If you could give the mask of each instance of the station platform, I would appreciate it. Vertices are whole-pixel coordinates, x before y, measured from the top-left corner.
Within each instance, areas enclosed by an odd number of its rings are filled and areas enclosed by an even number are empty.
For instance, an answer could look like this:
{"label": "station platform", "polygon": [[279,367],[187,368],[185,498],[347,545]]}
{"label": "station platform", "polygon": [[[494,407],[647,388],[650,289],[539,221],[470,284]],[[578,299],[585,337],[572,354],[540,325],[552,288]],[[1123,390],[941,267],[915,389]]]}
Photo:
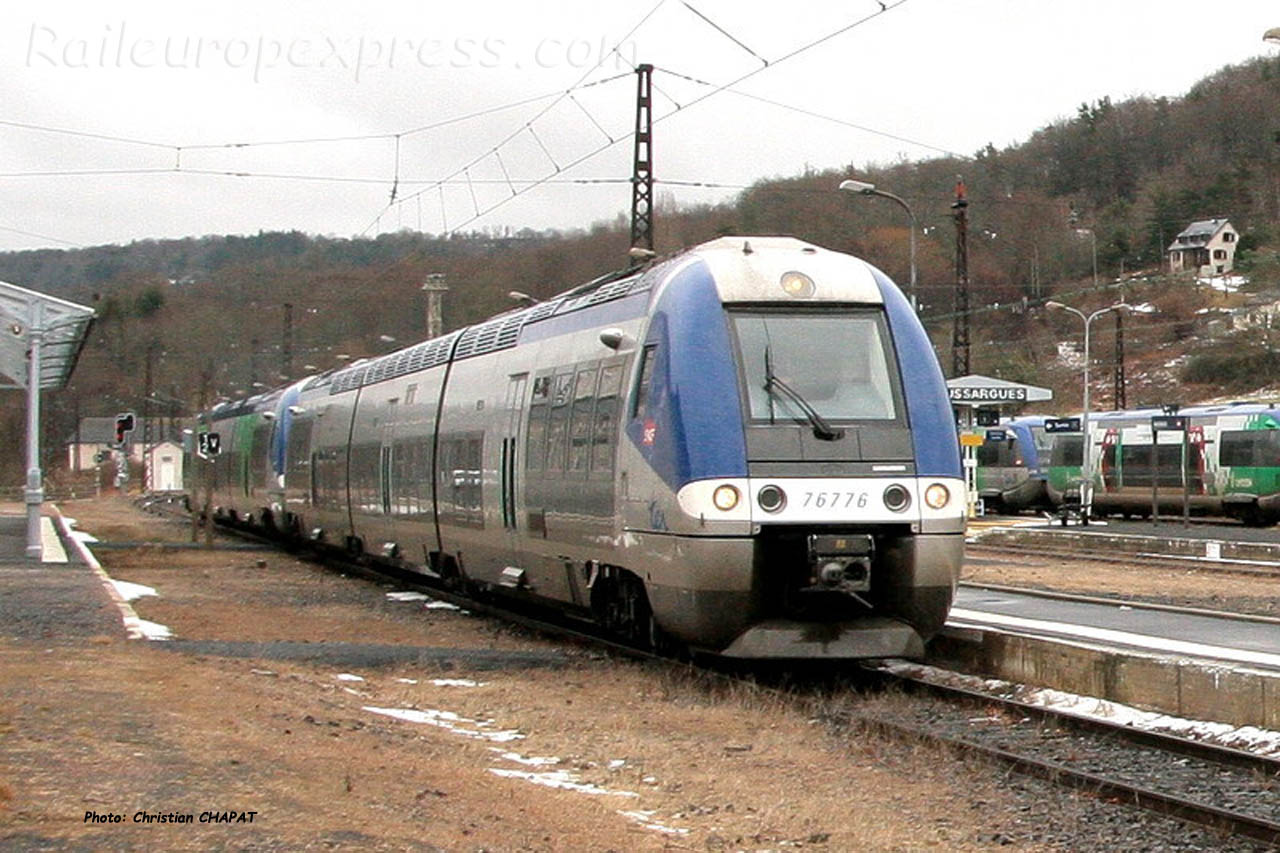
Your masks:
{"label": "station platform", "polygon": [[99,636],[123,639],[127,636],[120,612],[98,573],[80,558],[71,544],[60,539],[53,518],[42,517],[45,559],[38,561],[26,556],[26,516],[3,511],[0,515],[0,638],[13,641],[55,644],[61,641]]}
{"label": "station platform", "polygon": [[1211,721],[1213,725],[1280,731],[1280,620],[1175,610],[1096,599],[1074,599],[965,584],[960,587],[947,625],[929,646],[931,663],[1015,684],[1040,686],[1082,697],[1105,700],[1190,721]]}
{"label": "station platform", "polygon": [[1179,612],[1170,609],[1098,600],[1069,599],[972,586],[959,587],[947,625],[957,628],[981,628],[1140,652],[1151,655],[1179,657],[1280,672],[1280,619]]}

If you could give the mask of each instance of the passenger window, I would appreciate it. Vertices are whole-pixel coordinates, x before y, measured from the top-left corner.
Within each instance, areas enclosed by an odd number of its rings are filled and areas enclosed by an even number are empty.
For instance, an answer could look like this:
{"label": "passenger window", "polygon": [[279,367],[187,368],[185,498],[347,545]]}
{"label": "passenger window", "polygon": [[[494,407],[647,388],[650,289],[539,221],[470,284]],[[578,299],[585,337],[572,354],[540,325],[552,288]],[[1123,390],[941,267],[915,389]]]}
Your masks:
{"label": "passenger window", "polygon": [[553,380],[552,375],[543,375],[535,378],[533,383],[525,455],[527,469],[533,471],[542,470],[546,456],[546,447],[549,406]]}
{"label": "passenger window", "polygon": [[588,468],[591,456],[591,443],[592,421],[598,375],[598,366],[593,366],[578,372],[576,379],[570,431],[569,461],[568,470],[578,472],[585,472]]}
{"label": "passenger window", "polygon": [[547,450],[545,471],[560,471],[564,469],[567,444],[570,408],[574,378],[572,373],[555,376],[547,434]]}

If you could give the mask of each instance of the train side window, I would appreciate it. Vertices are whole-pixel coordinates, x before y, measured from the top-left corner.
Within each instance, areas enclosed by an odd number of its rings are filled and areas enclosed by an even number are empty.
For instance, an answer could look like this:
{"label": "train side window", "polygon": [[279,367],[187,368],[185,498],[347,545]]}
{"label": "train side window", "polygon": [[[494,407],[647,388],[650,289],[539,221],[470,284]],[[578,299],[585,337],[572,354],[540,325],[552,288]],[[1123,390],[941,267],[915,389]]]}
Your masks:
{"label": "train side window", "polygon": [[568,464],[567,470],[577,472],[587,472],[591,456],[591,440],[593,416],[599,373],[598,365],[577,371],[570,425]]}
{"label": "train side window", "polygon": [[546,455],[546,446],[548,423],[553,376],[549,374],[536,377],[533,381],[526,441],[526,468],[531,471],[542,470]]}
{"label": "train side window", "polygon": [[443,513],[452,523],[472,527],[483,528],[483,495],[482,491],[483,437],[470,432],[441,438],[439,448],[440,465],[437,475]]}
{"label": "train side window", "polygon": [[569,419],[574,381],[574,373],[565,373],[555,377],[555,380],[547,431],[547,449],[545,470],[558,472],[564,470],[568,433]]}
{"label": "train side window", "polygon": [[1225,467],[1252,467],[1256,464],[1255,443],[1252,437],[1258,433],[1247,431],[1223,431],[1220,436],[1220,464]]}
{"label": "train side window", "polygon": [[653,364],[656,356],[657,344],[645,346],[642,352],[635,398],[631,412],[632,419],[638,416],[644,411],[648,400],[652,378]]}
{"label": "train side window", "polygon": [[623,368],[621,364],[605,367],[601,372],[592,436],[592,455],[590,467],[593,475],[597,473],[611,475],[613,468],[613,452],[617,426],[618,397],[621,386]]}
{"label": "train side window", "polygon": [[1280,464],[1280,430],[1268,429],[1267,430],[1223,431],[1220,436],[1220,464],[1225,467],[1274,467]]}

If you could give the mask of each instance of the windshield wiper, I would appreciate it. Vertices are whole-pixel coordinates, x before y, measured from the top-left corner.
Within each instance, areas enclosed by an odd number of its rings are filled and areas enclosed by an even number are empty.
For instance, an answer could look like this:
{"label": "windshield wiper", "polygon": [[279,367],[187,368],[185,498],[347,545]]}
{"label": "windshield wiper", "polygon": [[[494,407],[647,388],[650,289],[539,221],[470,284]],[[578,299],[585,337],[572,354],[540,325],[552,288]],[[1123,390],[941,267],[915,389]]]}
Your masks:
{"label": "windshield wiper", "polygon": [[766,381],[763,387],[765,391],[771,395],[775,394],[775,389],[783,394],[802,410],[812,427],[815,437],[821,440],[832,441],[843,438],[845,430],[833,428],[800,394],[775,375],[772,369],[769,347],[766,347],[764,356]]}

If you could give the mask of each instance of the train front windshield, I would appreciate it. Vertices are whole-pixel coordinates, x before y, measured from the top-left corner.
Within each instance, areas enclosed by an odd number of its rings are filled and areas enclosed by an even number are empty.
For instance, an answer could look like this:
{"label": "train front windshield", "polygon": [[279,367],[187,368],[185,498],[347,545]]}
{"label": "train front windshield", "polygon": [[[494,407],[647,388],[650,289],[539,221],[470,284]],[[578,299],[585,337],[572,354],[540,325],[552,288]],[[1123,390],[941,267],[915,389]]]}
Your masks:
{"label": "train front windshield", "polygon": [[887,345],[889,338],[881,311],[852,311],[813,313],[758,311],[731,312],[730,317],[737,342],[750,419],[757,424],[814,420],[834,422],[874,420],[891,421],[900,418],[895,366]]}

